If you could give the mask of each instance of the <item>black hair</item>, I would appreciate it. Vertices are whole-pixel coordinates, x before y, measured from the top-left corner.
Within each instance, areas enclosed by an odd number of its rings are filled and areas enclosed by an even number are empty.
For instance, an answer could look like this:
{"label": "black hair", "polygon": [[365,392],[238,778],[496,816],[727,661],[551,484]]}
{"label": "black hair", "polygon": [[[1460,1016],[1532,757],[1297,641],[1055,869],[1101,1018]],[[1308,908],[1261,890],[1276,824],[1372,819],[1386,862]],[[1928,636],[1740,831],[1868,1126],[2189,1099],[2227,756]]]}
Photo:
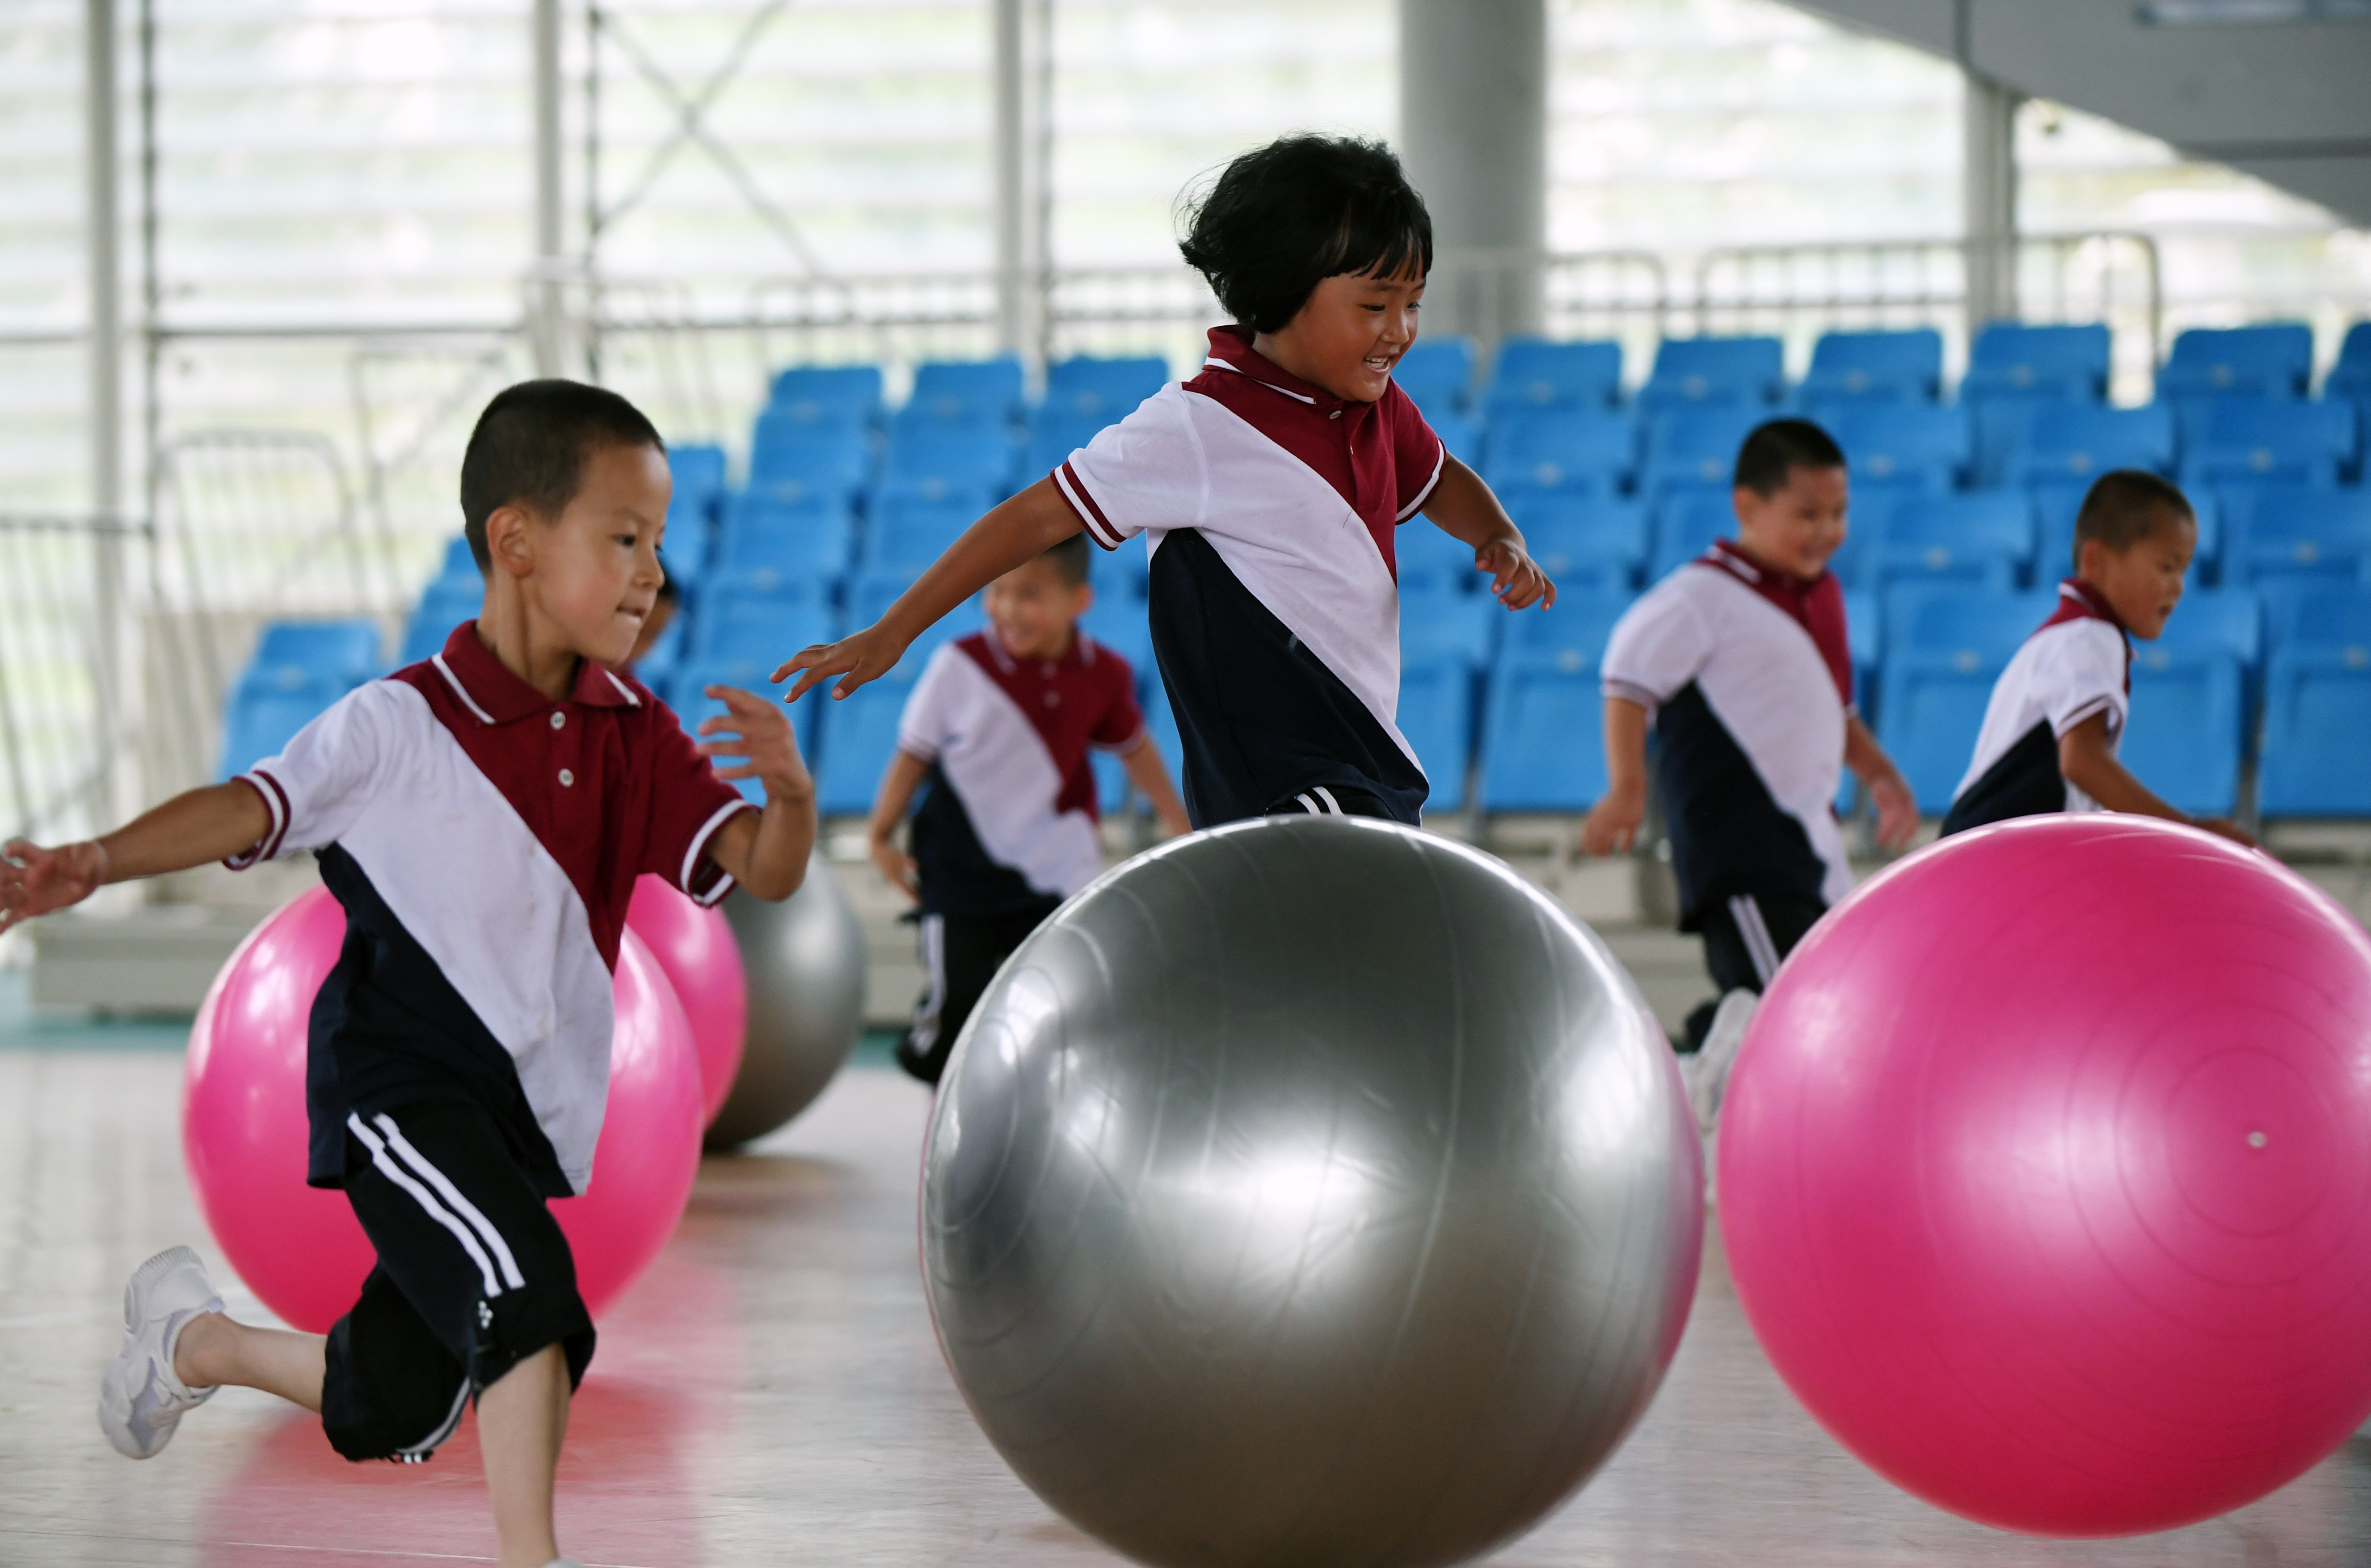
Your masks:
{"label": "black hair", "polygon": [[1072,535],[1042,552],[1039,559],[1051,562],[1067,583],[1073,587],[1083,585],[1090,579],[1090,543],[1084,532]]}
{"label": "black hair", "polygon": [[1782,418],[1763,423],[1749,434],[1739,451],[1733,482],[1735,487],[1748,489],[1765,499],[1786,486],[1793,467],[1845,468],[1845,457],[1834,439],[1818,424],[1799,418]]}
{"label": "black hair", "polygon": [[2092,484],[2080,507],[2076,521],[2073,565],[2079,572],[2082,543],[2093,540],[2119,553],[2149,536],[2162,518],[2169,517],[2195,523],[2194,509],[2178,485],[2150,471],[2121,469],[2103,475]]}
{"label": "black hair", "polygon": [[1423,200],[1407,180],[1397,157],[1382,141],[1298,133],[1233,158],[1207,191],[1186,203],[1186,231],[1178,247],[1186,261],[1203,274],[1233,320],[1255,331],[1277,331],[1295,316],[1324,278],[1344,273],[1390,279],[1408,271],[1428,274],[1434,253],[1432,226]]}
{"label": "black hair", "polygon": [[581,490],[586,461],[596,449],[611,446],[648,446],[664,453],[666,446],[651,422],[625,398],[605,389],[556,377],[518,383],[495,395],[479,417],[464,452],[459,488],[467,538],[481,573],[492,569],[486,526],[492,512],[506,505],[523,504],[547,518],[557,518]]}

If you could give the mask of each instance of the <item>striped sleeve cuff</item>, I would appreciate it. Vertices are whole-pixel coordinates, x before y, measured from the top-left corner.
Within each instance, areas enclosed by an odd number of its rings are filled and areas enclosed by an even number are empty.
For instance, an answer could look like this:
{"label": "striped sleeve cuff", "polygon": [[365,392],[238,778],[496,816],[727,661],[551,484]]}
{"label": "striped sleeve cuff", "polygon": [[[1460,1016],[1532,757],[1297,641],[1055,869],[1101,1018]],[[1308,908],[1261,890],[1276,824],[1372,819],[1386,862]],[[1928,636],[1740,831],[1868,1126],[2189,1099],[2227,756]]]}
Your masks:
{"label": "striped sleeve cuff", "polygon": [[1628,701],[1651,711],[1660,706],[1660,699],[1656,693],[1626,681],[1607,678],[1602,680],[1602,689],[1605,696]]}
{"label": "striped sleeve cuff", "polygon": [[1081,518],[1086,532],[1096,544],[1106,551],[1116,550],[1126,537],[1110,522],[1077,474],[1072,462],[1066,461],[1053,472],[1052,477],[1059,493]]}
{"label": "striped sleeve cuff", "polygon": [[263,836],[248,850],[226,858],[222,864],[233,871],[245,870],[259,863],[275,858],[285,838],[292,812],[283,785],[267,772],[258,769],[236,776],[236,781],[254,790],[265,806],[270,822]]}
{"label": "striped sleeve cuff", "polygon": [[746,799],[737,799],[720,807],[693,836],[687,850],[678,878],[682,890],[696,902],[710,908],[723,899],[734,884],[734,877],[705,857],[707,847],[719,829],[739,813],[759,809]]}
{"label": "striped sleeve cuff", "polygon": [[2102,712],[2112,712],[2114,705],[2113,698],[2103,694],[2076,708],[2053,726],[2053,735],[2063,737]]}

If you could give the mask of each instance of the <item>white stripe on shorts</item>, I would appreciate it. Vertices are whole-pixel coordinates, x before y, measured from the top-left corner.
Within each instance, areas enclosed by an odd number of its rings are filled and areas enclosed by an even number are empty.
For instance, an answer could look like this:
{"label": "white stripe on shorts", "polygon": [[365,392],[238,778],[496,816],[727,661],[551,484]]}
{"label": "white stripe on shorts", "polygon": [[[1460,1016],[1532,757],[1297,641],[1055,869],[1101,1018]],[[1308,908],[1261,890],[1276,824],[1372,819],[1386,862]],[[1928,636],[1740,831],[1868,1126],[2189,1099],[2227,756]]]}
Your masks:
{"label": "white stripe on shorts", "polygon": [[468,1221],[486,1243],[499,1267],[505,1284],[514,1289],[523,1288],[525,1282],[507,1244],[483,1214],[457,1188],[403,1137],[391,1117],[382,1112],[374,1119],[396,1154],[436,1191],[449,1207]]}
{"label": "white stripe on shorts", "polygon": [[371,1152],[375,1167],[394,1184],[415,1199],[431,1218],[452,1233],[480,1272],[486,1298],[498,1297],[503,1288],[492,1262],[469,1226],[440,1205],[429,1191],[390,1156],[383,1140],[362,1121],[358,1115],[350,1113],[348,1127]]}
{"label": "white stripe on shorts", "polygon": [[1779,958],[1757,902],[1749,895],[1736,895],[1729,900],[1729,912],[1762,985],[1766,988],[1773,979],[1779,965]]}

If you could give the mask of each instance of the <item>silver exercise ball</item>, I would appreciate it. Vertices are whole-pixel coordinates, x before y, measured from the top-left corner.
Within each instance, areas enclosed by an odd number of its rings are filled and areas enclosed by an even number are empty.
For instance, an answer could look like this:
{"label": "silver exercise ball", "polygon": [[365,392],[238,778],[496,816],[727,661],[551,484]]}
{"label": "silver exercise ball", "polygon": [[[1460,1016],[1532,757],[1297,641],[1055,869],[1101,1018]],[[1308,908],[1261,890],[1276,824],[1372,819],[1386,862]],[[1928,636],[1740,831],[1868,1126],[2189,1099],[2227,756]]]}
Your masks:
{"label": "silver exercise ball", "polygon": [[920,1218],[927,1295],[954,1379],[991,1442],[1041,1499],[1105,1543],[1148,1564],[1388,1568],[1461,1562],[1532,1525],[1587,1480],[1643,1413],[1676,1347],[1695,1285],[1704,1216],[1701,1155],[1668,1043],[1626,974],[1597,937],[1492,857],[1378,820],[1295,818],[1233,825],[1165,844],[1111,872],[1053,915],[1002,967],[957,1042],[931,1124]]}
{"label": "silver exercise ball", "polygon": [[721,906],[739,942],[747,985],[748,1016],[744,1057],[732,1090],[704,1139],[709,1149],[725,1149],[751,1141],[788,1122],[815,1098],[845,1063],[862,1033],[866,959],[864,936],[852,903],[820,854],[811,858],[803,887],[786,901],[768,902],[736,888]]}

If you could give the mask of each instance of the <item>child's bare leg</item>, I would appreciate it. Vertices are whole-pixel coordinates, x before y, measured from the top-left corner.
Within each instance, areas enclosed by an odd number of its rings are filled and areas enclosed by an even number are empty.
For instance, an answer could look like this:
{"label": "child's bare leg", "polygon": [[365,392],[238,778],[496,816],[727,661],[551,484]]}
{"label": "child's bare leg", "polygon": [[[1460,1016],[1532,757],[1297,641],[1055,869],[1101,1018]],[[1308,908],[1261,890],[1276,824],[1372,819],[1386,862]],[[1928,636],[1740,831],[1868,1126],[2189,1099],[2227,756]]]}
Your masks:
{"label": "child's bare leg", "polygon": [[325,1341],[322,1336],[245,1326],[220,1313],[205,1313],[186,1322],[174,1347],[174,1373],[191,1388],[230,1385],[260,1388],[318,1413],[321,1410],[325,1370]]}
{"label": "child's bare leg", "polygon": [[500,1568],[543,1568],[559,1556],[553,1525],[554,1476],[566,1425],[572,1387],[561,1346],[554,1343],[522,1361],[479,1394],[477,1403],[480,1436],[497,1535]]}

